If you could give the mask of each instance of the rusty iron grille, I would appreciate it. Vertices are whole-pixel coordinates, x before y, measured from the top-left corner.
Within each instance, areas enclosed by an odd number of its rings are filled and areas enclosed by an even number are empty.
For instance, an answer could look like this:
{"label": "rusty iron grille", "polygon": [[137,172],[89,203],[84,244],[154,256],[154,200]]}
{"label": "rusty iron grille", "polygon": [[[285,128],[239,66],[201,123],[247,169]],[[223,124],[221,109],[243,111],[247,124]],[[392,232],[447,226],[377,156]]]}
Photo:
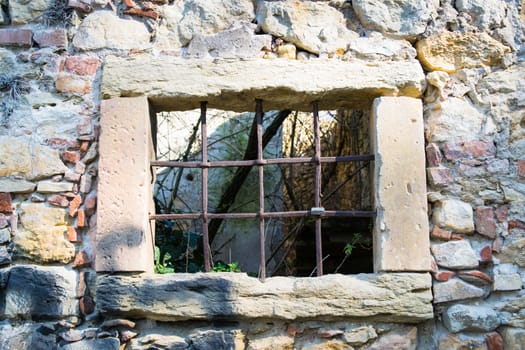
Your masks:
{"label": "rusty iron grille", "polygon": [[[278,158],[268,159],[263,159],[263,100],[256,100],[257,146],[257,159],[250,160],[216,161],[210,162],[208,158],[207,113],[207,102],[201,102],[200,108],[201,112],[200,117],[202,158],[200,161],[164,161],[152,160],[149,164],[153,167],[191,168],[200,168],[202,177],[201,200],[201,211],[192,213],[168,214],[149,215],[150,220],[200,220],[202,224],[203,253],[204,257],[204,268],[206,272],[210,272],[212,259],[208,231],[208,224],[210,219],[251,219],[255,218],[259,220],[260,246],[260,278],[263,282],[266,277],[265,232],[265,219],[269,218],[304,217],[311,216],[315,218],[316,271],[318,276],[323,275],[323,260],[321,223],[324,217],[376,217],[376,211],[352,210],[326,210],[322,207],[321,178],[322,164],[327,163],[367,161],[374,161],[374,155],[352,155],[325,157],[321,156],[321,145],[319,125],[319,111],[317,102],[312,102],[315,153],[313,157]],[[309,210],[286,211],[276,212],[265,212],[264,185],[264,166],[272,164],[302,164],[315,164],[314,206]],[[233,167],[252,167],[257,165],[258,171],[259,203],[259,212],[249,213],[214,213],[208,212],[208,168]]]}

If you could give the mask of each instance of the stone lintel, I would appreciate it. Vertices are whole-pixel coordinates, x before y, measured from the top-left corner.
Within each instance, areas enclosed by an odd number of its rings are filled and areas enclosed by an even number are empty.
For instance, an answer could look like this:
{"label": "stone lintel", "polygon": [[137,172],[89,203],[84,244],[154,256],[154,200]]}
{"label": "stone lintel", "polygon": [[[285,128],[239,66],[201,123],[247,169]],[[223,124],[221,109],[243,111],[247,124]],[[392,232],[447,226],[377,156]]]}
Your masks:
{"label": "stone lintel", "polygon": [[375,157],[373,182],[377,216],[374,227],[374,272],[397,271],[430,271],[429,231],[427,209],[424,130],[421,101],[410,97],[382,97],[375,100],[372,107],[370,128],[371,132],[370,140]]}
{"label": "stone lintel", "polygon": [[302,320],[312,319],[321,320],[374,320],[382,322],[394,322],[413,323],[433,318],[431,286],[431,276],[427,273],[401,273],[346,275],[329,275],[311,278],[277,277],[268,278],[264,283],[243,273],[210,273],[158,275],[156,274],[120,275],[105,274],[97,276],[97,308],[106,316],[114,316],[134,318],[146,318],[165,321],[227,319],[269,319]]}
{"label": "stone lintel", "polygon": [[149,57],[119,58],[111,56],[105,59],[101,89],[104,98],[127,96],[146,96],[157,110],[185,110],[199,108],[200,101],[208,101],[208,107],[237,111],[253,111],[255,107],[254,99],[261,99],[265,101],[264,106],[265,110],[278,109],[287,109],[311,111],[311,102],[318,100],[320,109],[335,109],[341,107],[360,109],[368,109],[374,98],[381,96],[400,96],[421,97],[425,84],[425,77],[421,67],[417,60],[391,62],[387,61],[369,62],[357,60],[349,61],[318,59],[299,61],[279,59],[272,60],[260,59],[232,60],[221,59],[211,60],[188,60],[170,57]]}
{"label": "stone lintel", "polygon": [[149,221],[149,213],[153,211],[152,175],[149,162],[154,158],[148,102],[144,96],[133,98],[119,98],[103,101],[101,107],[101,133],[99,147],[100,158],[99,163],[98,206],[96,242],[95,250],[97,271],[130,271],[149,272],[153,271],[153,259],[154,226]]}

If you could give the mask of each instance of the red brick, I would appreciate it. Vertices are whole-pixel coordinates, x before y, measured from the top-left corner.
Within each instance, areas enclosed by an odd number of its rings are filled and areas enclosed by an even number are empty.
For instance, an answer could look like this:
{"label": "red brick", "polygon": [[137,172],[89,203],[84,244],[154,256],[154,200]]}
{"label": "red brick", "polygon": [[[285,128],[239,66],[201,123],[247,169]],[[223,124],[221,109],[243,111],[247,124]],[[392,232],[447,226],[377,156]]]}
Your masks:
{"label": "red brick", "polygon": [[518,176],[521,178],[525,178],[525,159],[523,160],[518,160],[517,165],[518,172]]}
{"label": "red brick", "polygon": [[76,214],[82,202],[82,198],[80,195],[76,195],[71,201],[69,207],[69,215],[73,218]]}
{"label": "red brick", "polygon": [[459,277],[470,283],[472,283],[478,285],[483,285],[492,284],[493,280],[486,274],[480,271],[476,270],[472,271],[462,271],[458,273],[458,277]]}
{"label": "red brick", "polygon": [[65,63],[65,67],[66,71],[79,75],[88,76],[95,75],[100,65],[100,61],[98,58],[85,56],[71,56],[66,59]]}
{"label": "red brick", "polygon": [[447,241],[454,240],[461,240],[463,239],[463,235],[454,233],[451,232],[443,229],[437,226],[434,226],[431,233],[431,238],[437,240]]}
{"label": "red brick", "polygon": [[493,261],[492,248],[491,246],[486,246],[482,248],[480,252],[480,259],[482,263],[486,263],[491,262]]}
{"label": "red brick", "polygon": [[475,141],[465,141],[467,142],[453,143],[448,143],[443,147],[444,155],[447,160],[453,160],[491,157],[495,156],[496,152],[496,148],[493,142]]}
{"label": "red brick", "polygon": [[508,224],[508,230],[511,231],[515,229],[525,230],[525,222],[524,222],[520,220],[510,220]]}
{"label": "red brick", "polygon": [[78,152],[72,151],[66,151],[62,153],[62,157],[63,161],[68,163],[75,164],[80,160],[80,155]]}
{"label": "red brick", "polygon": [[499,222],[503,222],[507,220],[507,218],[509,207],[508,205],[504,205],[499,207],[495,209],[495,215],[497,219]]}
{"label": "red brick", "polygon": [[76,269],[90,266],[91,262],[89,257],[87,253],[83,250],[79,252],[78,252],[73,262],[72,267],[72,268]]}
{"label": "red brick", "polygon": [[427,168],[427,176],[429,183],[433,186],[445,186],[449,184],[454,181],[453,180],[452,173],[450,169],[443,167],[435,167],[431,168]]}
{"label": "red brick", "polygon": [[80,148],[80,152],[83,154],[85,154],[89,148],[90,144],[88,141],[83,141],[81,144]]}
{"label": "red brick", "polygon": [[81,228],[86,226],[86,221],[84,209],[79,209],[77,212],[77,227]]}
{"label": "red brick", "polygon": [[476,210],[476,231],[480,234],[489,238],[494,239],[497,235],[497,228],[494,209],[491,207],[478,207]]}
{"label": "red brick", "polygon": [[66,207],[68,207],[69,203],[68,199],[65,196],[61,195],[52,195],[48,197],[47,201],[52,205],[65,208]]}
{"label": "red brick", "polygon": [[449,280],[456,275],[456,273],[452,271],[439,271],[441,272],[434,273],[434,278],[439,282],[445,282]]}
{"label": "red brick", "polygon": [[487,350],[504,350],[503,342],[503,338],[500,334],[496,332],[491,332],[493,333],[487,334],[485,338],[487,346]]}
{"label": "red brick", "polygon": [[81,242],[82,240],[80,236],[75,228],[71,226],[70,225],[67,229],[67,238],[70,242],[75,243]]}
{"label": "red brick", "polygon": [[442,159],[442,155],[437,145],[433,143],[430,143],[426,148],[426,154],[427,162],[429,167],[438,167],[441,163]]}
{"label": "red brick", "polygon": [[42,30],[36,31],[33,35],[33,39],[39,47],[43,48],[48,47],[53,47],[66,48],[68,43],[67,40],[67,34],[65,29],[54,29],[50,30]]}
{"label": "red brick", "polygon": [[0,192],[0,213],[9,214],[13,212],[13,208],[12,201],[10,193],[4,192]]}
{"label": "red brick", "polygon": [[55,86],[57,91],[65,93],[86,94],[91,92],[91,85],[89,81],[79,76],[76,76],[64,73],[60,73],[57,78],[55,82]]}
{"label": "red brick", "polygon": [[32,31],[29,29],[13,29],[0,29],[0,46],[9,46],[30,47],[32,44]]}

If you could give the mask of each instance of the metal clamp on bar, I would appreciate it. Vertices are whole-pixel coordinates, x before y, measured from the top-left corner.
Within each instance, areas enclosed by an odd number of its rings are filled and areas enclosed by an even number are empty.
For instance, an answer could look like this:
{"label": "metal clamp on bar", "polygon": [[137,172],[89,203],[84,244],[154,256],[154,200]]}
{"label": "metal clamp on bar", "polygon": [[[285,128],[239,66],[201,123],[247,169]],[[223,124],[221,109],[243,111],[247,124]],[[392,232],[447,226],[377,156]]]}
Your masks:
{"label": "metal clamp on bar", "polygon": [[324,215],[325,211],[324,207],[312,207],[310,210],[310,214],[316,216],[320,216]]}

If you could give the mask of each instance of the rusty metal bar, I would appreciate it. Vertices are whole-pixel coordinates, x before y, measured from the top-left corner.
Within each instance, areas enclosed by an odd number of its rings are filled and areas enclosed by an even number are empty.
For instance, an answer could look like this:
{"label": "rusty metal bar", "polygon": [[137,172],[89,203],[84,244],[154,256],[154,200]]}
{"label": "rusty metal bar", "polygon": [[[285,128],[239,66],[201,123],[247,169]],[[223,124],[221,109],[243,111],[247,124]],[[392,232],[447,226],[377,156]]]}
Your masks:
{"label": "rusty metal bar", "polygon": [[259,222],[260,244],[260,278],[263,282],[266,278],[265,237],[265,219],[264,214],[265,210],[264,195],[264,175],[263,152],[263,143],[262,139],[263,133],[263,126],[262,122],[263,118],[263,111],[262,100],[256,98],[256,112],[257,134],[257,155],[258,171],[259,193]]}
{"label": "rusty metal bar", "polygon": [[[201,219],[202,223],[203,243],[204,268],[207,273],[211,270],[211,251],[209,242],[208,225],[208,167],[201,167],[202,181],[202,210]],[[208,160],[207,147],[207,131],[206,108],[207,102],[203,101],[200,106],[201,110],[201,138],[202,160],[202,164],[207,164]]]}
{"label": "rusty metal bar", "polygon": [[[236,167],[272,164],[288,164],[311,163],[317,163],[318,161],[315,157],[296,157],[292,158],[279,158],[256,160],[221,161],[213,161],[205,163],[198,161],[150,161],[151,166],[160,167],[196,168],[207,167],[211,168],[228,167]],[[374,155],[354,155],[352,156],[319,157],[319,162],[322,163],[352,162],[363,161],[374,161]]]}
{"label": "rusty metal bar", "polygon": [[[375,217],[377,213],[376,211],[355,211],[333,210],[325,210],[321,216],[324,218],[329,217]],[[179,220],[190,219],[195,220],[203,218],[201,213],[181,213],[179,214],[158,214],[149,216],[149,220],[174,220],[181,219]],[[267,218],[303,217],[314,216],[311,210],[302,210],[298,211],[270,212],[263,213],[262,217]],[[207,213],[208,219],[222,218],[227,219],[252,219],[261,217],[260,213]]]}
{"label": "rusty metal bar", "polygon": [[[316,208],[321,208],[321,178],[322,172],[320,159],[321,157],[320,132],[319,125],[319,118],[318,101],[313,101],[313,113],[314,135],[315,154],[314,158],[316,161],[315,188],[315,195],[314,200]],[[315,221],[315,230],[316,252],[316,259],[317,275],[322,277],[323,273],[322,239],[321,224],[322,219],[319,215]]]}

